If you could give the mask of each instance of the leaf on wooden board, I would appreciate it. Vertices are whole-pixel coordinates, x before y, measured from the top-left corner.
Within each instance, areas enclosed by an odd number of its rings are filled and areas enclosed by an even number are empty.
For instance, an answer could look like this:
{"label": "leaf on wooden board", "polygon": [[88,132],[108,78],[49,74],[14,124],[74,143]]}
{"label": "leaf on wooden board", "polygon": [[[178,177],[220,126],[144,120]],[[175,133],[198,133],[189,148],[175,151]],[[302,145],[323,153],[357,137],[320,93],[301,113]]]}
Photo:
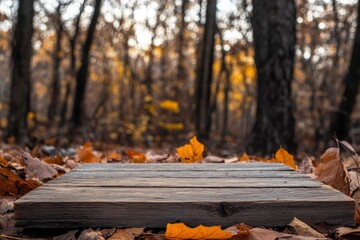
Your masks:
{"label": "leaf on wooden board", "polygon": [[190,144],[185,144],[184,146],[177,148],[176,149],[177,153],[182,160],[183,161],[187,163],[191,163],[199,161],[203,159],[203,156],[202,156],[204,149],[204,145],[199,142],[198,141],[195,135],[194,137],[190,139]]}
{"label": "leaf on wooden board", "polygon": [[136,163],[145,163],[147,159],[146,158],[145,154],[144,154],[140,152],[135,151],[131,149],[127,151],[126,150],[126,154],[131,160],[131,162]]}
{"label": "leaf on wooden board", "polygon": [[81,147],[77,150],[77,154],[80,160],[80,162],[85,163],[100,163],[101,159],[93,152],[93,147],[91,143],[89,142],[87,142]]}
{"label": "leaf on wooden board", "polygon": [[25,166],[25,171],[26,177],[27,179],[36,178],[43,182],[44,180],[53,178],[58,173],[52,165],[46,163],[35,157],[32,157],[29,153],[25,152],[22,152],[22,155]]}
{"label": "leaf on wooden board", "polygon": [[350,191],[348,176],[347,170],[346,169],[341,161],[340,156],[340,152],[338,148],[333,147],[326,150],[324,154],[320,158],[320,164],[315,168],[314,172],[317,176],[317,180],[329,185],[338,190],[348,195],[349,195]]}
{"label": "leaf on wooden board", "polygon": [[314,229],[305,223],[296,218],[295,218],[290,222],[289,226],[290,226],[294,229],[297,234],[306,237],[325,238],[325,236]]}
{"label": "leaf on wooden board", "polygon": [[232,237],[232,233],[221,229],[220,226],[206,227],[201,225],[194,228],[190,228],[185,225],[186,224],[180,223],[177,223],[173,224],[167,224],[165,236],[166,238],[185,239],[227,239],[231,237]]}
{"label": "leaf on wooden board", "polygon": [[293,155],[289,154],[281,145],[279,149],[275,154],[275,157],[270,160],[270,162],[277,162],[285,164],[291,167],[295,170],[296,170],[296,166]]}

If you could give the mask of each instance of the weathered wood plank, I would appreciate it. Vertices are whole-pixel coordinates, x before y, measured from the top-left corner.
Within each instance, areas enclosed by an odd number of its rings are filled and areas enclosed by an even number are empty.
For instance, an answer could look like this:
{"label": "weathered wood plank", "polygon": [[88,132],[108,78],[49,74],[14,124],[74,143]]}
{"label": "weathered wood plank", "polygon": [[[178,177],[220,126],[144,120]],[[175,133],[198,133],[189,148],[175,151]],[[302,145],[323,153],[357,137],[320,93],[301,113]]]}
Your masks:
{"label": "weathered wood plank", "polygon": [[267,171],[293,171],[293,169],[286,165],[278,163],[243,163],[221,164],[217,163],[199,164],[167,163],[154,163],[134,164],[112,163],[110,168],[107,164],[82,164],[74,170],[76,171],[119,171],[119,170],[126,171],[147,171],[151,170],[162,171],[210,171],[246,171],[250,170]]}
{"label": "weathered wood plank", "polygon": [[136,202],[140,203],[151,202],[215,202],[219,201],[224,202],[233,202],[294,201],[300,201],[309,202],[307,201],[334,202],[353,201],[352,199],[337,191],[324,185],[318,188],[263,188],[260,190],[256,188],[163,188],[136,188],[122,187],[118,188],[102,187],[68,187],[44,185],[26,195],[17,201],[17,203],[34,202],[68,202],[72,203],[77,202]]}
{"label": "weathered wood plank", "polygon": [[70,174],[66,174],[61,178],[101,178],[105,177],[112,178],[122,178],[135,177],[152,178],[156,177],[167,178],[303,178],[308,179],[311,177],[292,171],[225,171],[227,170],[221,171],[175,171],[177,170],[169,171],[137,171],[97,171],[93,172],[89,171],[75,171]]}
{"label": "weathered wood plank", "polygon": [[[219,225],[227,226],[237,223],[244,222],[251,225],[282,226],[289,223],[293,217],[297,217],[309,224],[314,224],[326,221],[332,224],[354,225],[354,203],[352,199],[328,186],[319,183],[304,175],[291,171],[273,169],[277,164],[268,167],[262,163],[257,165],[261,170],[245,164],[243,169],[241,164],[164,164],[131,164],[108,164],[82,165],[76,170],[38,188],[16,201],[15,206],[15,216],[18,226],[46,228],[72,227],[111,227],[118,226],[165,227],[167,223],[181,221],[193,226],[201,224],[208,225]],[[226,165],[238,165],[234,168],[228,169]]]}
{"label": "weathered wood plank", "polygon": [[264,188],[273,187],[288,188],[311,187],[320,187],[320,182],[305,178],[299,181],[297,178],[273,178],[263,179],[263,181],[259,181],[259,178],[228,178],[225,180],[222,178],[211,178],[213,179],[205,178],[163,178],[155,177],[150,179],[140,177],[120,178],[98,177],[97,178],[87,179],[83,178],[79,179],[60,178],[49,182],[47,186],[77,187],[89,187],[93,186],[102,187],[159,187],[182,188],[186,187],[197,188],[213,188],[217,187],[222,188]]}
{"label": "weathered wood plank", "polygon": [[30,193],[27,199],[21,199],[16,202],[16,215],[18,225],[37,227],[70,227],[76,217],[76,226],[90,227],[131,226],[163,227],[168,223],[180,221],[193,225],[201,224],[210,225],[219,224],[226,226],[241,222],[245,222],[252,225],[279,226],[289,223],[293,217],[297,217],[310,224],[326,221],[332,224],[338,224],[353,225],[354,203],[351,199],[334,190],[323,187],[316,189],[268,189],[257,190],[253,189],[200,189],[196,192],[192,189],[157,189],[149,191],[148,189],[135,189],[83,188],[56,188],[44,187],[39,190],[44,198],[40,199],[34,194]]}

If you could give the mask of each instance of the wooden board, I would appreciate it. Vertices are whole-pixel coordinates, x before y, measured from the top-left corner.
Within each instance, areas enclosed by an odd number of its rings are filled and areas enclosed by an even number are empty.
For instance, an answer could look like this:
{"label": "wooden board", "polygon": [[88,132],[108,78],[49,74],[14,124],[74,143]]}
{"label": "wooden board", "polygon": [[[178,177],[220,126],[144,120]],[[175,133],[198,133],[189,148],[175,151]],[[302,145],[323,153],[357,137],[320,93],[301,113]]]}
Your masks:
{"label": "wooden board", "polygon": [[15,216],[18,226],[35,228],[116,227],[157,227],[164,228],[167,223],[183,222],[191,226],[202,225],[221,225],[225,227],[242,222],[256,226],[286,226],[294,216],[309,224],[325,222],[332,224],[354,225],[354,201],[345,195],[304,175],[294,172],[288,167],[280,164],[266,163],[248,163],[246,164],[84,164],[73,171],[45,184],[16,201],[15,206]]}

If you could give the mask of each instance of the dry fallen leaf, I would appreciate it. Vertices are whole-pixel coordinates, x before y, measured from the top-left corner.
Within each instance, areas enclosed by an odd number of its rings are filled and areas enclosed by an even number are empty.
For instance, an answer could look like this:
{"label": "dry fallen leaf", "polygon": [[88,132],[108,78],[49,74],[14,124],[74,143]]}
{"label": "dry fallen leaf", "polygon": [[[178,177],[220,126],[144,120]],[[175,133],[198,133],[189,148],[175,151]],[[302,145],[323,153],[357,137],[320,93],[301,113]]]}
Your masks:
{"label": "dry fallen leaf", "polygon": [[239,157],[239,161],[249,161],[250,159],[248,155],[244,152],[240,158]]}
{"label": "dry fallen leaf", "polygon": [[280,147],[278,151],[276,153],[274,158],[269,161],[272,162],[277,162],[285,164],[291,167],[296,170],[296,166],[293,155],[289,154],[284,148]]}
{"label": "dry fallen leaf", "polygon": [[112,152],[111,152],[107,154],[106,153],[106,158],[112,161],[122,161],[122,156],[121,154],[114,151]]}
{"label": "dry fallen leaf", "polygon": [[224,158],[219,157],[211,155],[207,155],[209,156],[206,156],[206,158],[204,158],[203,162],[208,163],[224,163]]}
{"label": "dry fallen leaf", "polygon": [[140,235],[144,232],[144,228],[125,228],[123,229],[117,229],[115,233],[109,238],[107,239],[110,240],[134,240],[136,236]]}
{"label": "dry fallen leaf", "polygon": [[77,150],[77,154],[80,160],[80,162],[85,163],[100,163],[101,160],[100,157],[96,156],[96,154],[94,154],[92,145],[89,141],[82,146],[82,147]]}
{"label": "dry fallen leaf", "polygon": [[306,237],[325,238],[322,234],[318,232],[314,229],[305,223],[296,218],[294,218],[289,225],[290,226],[294,229],[297,234]]}
{"label": "dry fallen leaf", "polygon": [[201,225],[194,228],[190,228],[185,225],[186,224],[181,223],[177,223],[175,224],[167,224],[165,236],[166,238],[185,239],[227,239],[231,237],[232,237],[232,233],[225,231],[220,228],[220,226],[206,227]]}
{"label": "dry fallen leaf", "polygon": [[271,230],[260,228],[254,228],[250,230],[250,233],[247,238],[244,239],[249,240],[316,240],[323,239],[325,238],[306,237],[289,234],[278,232]]}
{"label": "dry fallen leaf", "polygon": [[41,159],[43,161],[49,164],[53,164],[62,165],[64,164],[63,157],[61,155],[57,155],[55,156],[45,157]]}
{"label": "dry fallen leaf", "polygon": [[22,155],[25,166],[25,171],[26,177],[27,179],[36,178],[43,182],[44,180],[53,178],[58,172],[56,171],[54,167],[50,165],[45,162],[43,162],[37,158],[33,157],[28,153],[26,152],[22,152]]}
{"label": "dry fallen leaf", "polygon": [[350,191],[348,176],[348,174],[346,169],[341,161],[340,156],[340,152],[338,148],[333,147],[326,150],[324,154],[321,157],[319,166],[315,168],[314,172],[317,176],[317,180],[329,185],[338,190],[348,195],[349,195]]}
{"label": "dry fallen leaf", "polygon": [[20,194],[24,194],[32,190],[37,187],[26,181],[21,179],[12,172],[9,170],[5,168],[0,168],[0,196],[2,195],[6,195],[10,194],[13,195]]}
{"label": "dry fallen leaf", "polygon": [[187,163],[191,163],[202,160],[203,158],[202,154],[204,150],[204,145],[199,142],[198,141],[195,135],[194,137],[190,139],[190,144],[185,144],[184,146],[177,148],[176,149],[177,153],[182,160]]}
{"label": "dry fallen leaf", "polygon": [[78,240],[105,240],[100,231],[98,231],[90,229],[85,229],[87,230],[82,231],[79,237],[78,236]]}
{"label": "dry fallen leaf", "polygon": [[343,236],[352,237],[354,238],[346,238],[349,239],[358,239],[360,236],[360,227],[354,228],[344,227],[340,227],[335,230],[335,231],[338,238],[345,237]]}
{"label": "dry fallen leaf", "polygon": [[126,154],[131,160],[131,162],[136,163],[145,163],[146,161],[146,157],[143,153],[137,152],[131,149],[127,151]]}

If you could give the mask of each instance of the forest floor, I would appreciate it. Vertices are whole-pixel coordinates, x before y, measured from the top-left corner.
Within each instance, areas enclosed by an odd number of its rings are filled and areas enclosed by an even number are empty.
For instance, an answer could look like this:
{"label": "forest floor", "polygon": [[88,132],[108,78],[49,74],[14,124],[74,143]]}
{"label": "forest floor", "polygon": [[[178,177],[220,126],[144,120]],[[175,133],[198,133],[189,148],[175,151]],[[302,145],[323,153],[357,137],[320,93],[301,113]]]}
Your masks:
{"label": "forest floor", "polygon": [[[216,163],[223,164],[244,161],[282,162],[305,174],[310,174],[318,180],[324,182],[354,198],[358,207],[360,200],[360,178],[358,156],[353,147],[346,142],[338,142],[338,148],[329,148],[318,161],[311,156],[302,158],[294,161],[294,157],[281,148],[271,159],[267,159],[254,156],[249,156],[245,154],[237,155],[228,150],[217,150],[218,155],[213,155],[206,145],[204,152],[204,145],[192,139],[189,144],[177,148],[165,147],[157,149],[151,148],[133,148],[112,144],[100,144],[88,142],[82,145],[75,145],[71,147],[60,147],[50,141],[31,147],[22,147],[12,144],[0,143],[0,239],[50,239],[59,240],[79,239],[98,240],[105,239],[116,240],[145,239],[149,240],[166,239],[169,235],[169,229],[164,229],[134,228],[79,229],[67,229],[44,231],[23,229],[15,226],[14,213],[14,204],[15,200],[39,186],[72,170],[82,163],[169,163],[184,162]],[[351,239],[360,239],[360,227],[352,228],[322,224],[311,227],[295,218],[289,225],[274,229],[265,228],[260,226],[248,226],[244,222],[224,230],[227,237],[218,237],[212,239],[230,239],[227,234],[231,233],[231,239]],[[200,230],[196,229],[185,229],[184,232],[193,233]],[[359,219],[358,208],[355,213],[358,227]],[[188,239],[189,235],[176,237],[178,239]],[[200,239],[206,239],[207,235],[201,235]]]}

